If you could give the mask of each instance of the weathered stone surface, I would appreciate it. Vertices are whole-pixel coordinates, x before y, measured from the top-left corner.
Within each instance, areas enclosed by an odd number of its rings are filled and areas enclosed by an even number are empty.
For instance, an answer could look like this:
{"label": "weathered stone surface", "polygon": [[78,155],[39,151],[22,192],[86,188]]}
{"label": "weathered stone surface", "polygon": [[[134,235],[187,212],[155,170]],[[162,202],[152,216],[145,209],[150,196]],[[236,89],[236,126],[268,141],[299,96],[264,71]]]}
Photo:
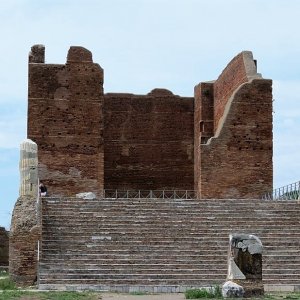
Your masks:
{"label": "weathered stone surface", "polygon": [[231,250],[231,254],[236,264],[241,271],[245,275],[245,279],[262,280],[262,251],[263,247],[261,242],[259,238],[253,235],[239,234],[234,234],[230,236]]}
{"label": "weathered stone surface", "polygon": [[20,148],[20,161],[19,165],[20,173],[20,184],[19,193],[20,197],[25,196],[30,196],[34,198],[38,198],[38,163],[37,148],[37,144],[30,139],[26,139],[21,143]]}
{"label": "weathered stone surface", "polygon": [[5,229],[4,227],[0,227],[0,266],[8,266],[9,260],[9,234]]}
{"label": "weathered stone surface", "polygon": [[90,192],[82,192],[84,193],[80,193],[76,194],[76,198],[89,199],[95,199],[96,197],[96,195],[94,193]]}
{"label": "weathered stone surface", "polygon": [[29,63],[44,63],[45,61],[45,46],[40,44],[36,44],[38,45],[33,45],[29,54]]}
{"label": "weathered stone surface", "polygon": [[38,227],[36,205],[36,199],[29,196],[20,196],[15,205],[12,218],[9,242],[9,272],[12,279],[20,285],[30,285],[35,282],[37,274],[37,245],[39,237],[39,230],[33,230],[37,225]]}
{"label": "weathered stone surface", "polygon": [[234,234],[230,236],[230,245],[228,261],[228,274],[227,278],[239,284],[244,287],[245,293],[245,297],[250,297],[263,295],[264,291],[262,281],[262,253],[263,247],[260,239],[256,236],[249,234]]}
{"label": "weathered stone surface", "polygon": [[246,277],[241,271],[236,264],[233,258],[231,257],[230,257],[228,265],[228,274],[227,279],[231,280],[238,279],[246,279]]}
{"label": "weathered stone surface", "polygon": [[242,286],[241,286],[236,283],[231,281],[226,281],[222,287],[222,296],[225,298],[241,298],[243,297],[245,292]]}
{"label": "weathered stone surface", "polygon": [[20,195],[14,207],[11,224],[9,243],[9,272],[12,279],[20,285],[32,285],[36,279],[37,273],[37,256],[38,242],[41,232],[38,220],[38,173],[37,146],[32,140],[26,140],[20,144],[20,154]]}

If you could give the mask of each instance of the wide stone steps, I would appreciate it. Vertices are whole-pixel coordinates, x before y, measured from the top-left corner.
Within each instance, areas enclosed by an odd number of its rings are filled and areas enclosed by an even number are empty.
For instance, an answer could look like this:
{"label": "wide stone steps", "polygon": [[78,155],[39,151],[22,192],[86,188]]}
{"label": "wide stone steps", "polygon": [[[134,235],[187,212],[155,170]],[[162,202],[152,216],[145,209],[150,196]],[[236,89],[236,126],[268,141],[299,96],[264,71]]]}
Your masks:
{"label": "wide stone steps", "polygon": [[300,212],[299,205],[296,201],[274,202],[255,200],[185,200],[163,199],[102,199],[96,200],[43,198],[42,233],[39,273],[39,285],[41,289],[54,289],[59,288],[78,289],[89,288],[128,291],[132,288],[137,290],[158,291],[163,287],[176,291],[182,291],[186,288],[219,284],[225,281],[227,272],[227,255],[229,234],[238,232],[251,233],[259,236],[264,246],[263,261],[263,273],[264,283],[273,284],[287,284],[300,285]]}

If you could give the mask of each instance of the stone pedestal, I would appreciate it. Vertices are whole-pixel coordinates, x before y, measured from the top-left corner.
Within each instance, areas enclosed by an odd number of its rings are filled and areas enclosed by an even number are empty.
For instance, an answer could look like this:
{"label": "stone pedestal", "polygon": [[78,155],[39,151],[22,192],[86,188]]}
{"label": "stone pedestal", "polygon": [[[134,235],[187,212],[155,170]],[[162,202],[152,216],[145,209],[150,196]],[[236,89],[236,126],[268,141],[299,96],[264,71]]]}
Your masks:
{"label": "stone pedestal", "polygon": [[[264,288],[262,282],[262,244],[259,238],[253,235],[245,234],[234,234],[230,236],[230,242],[228,258],[228,272],[227,279],[243,287],[244,291],[244,297],[253,297],[262,296],[264,293]],[[224,292],[228,282],[226,282],[223,287]]]}

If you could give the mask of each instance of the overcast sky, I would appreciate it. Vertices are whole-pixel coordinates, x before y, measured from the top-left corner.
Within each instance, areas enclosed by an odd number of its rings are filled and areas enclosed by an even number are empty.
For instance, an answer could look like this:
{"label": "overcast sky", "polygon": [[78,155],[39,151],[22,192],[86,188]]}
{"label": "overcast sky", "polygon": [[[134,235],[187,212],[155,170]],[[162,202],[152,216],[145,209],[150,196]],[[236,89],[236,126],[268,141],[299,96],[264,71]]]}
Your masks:
{"label": "overcast sky", "polygon": [[12,209],[18,196],[19,180],[19,144],[26,136],[28,52],[33,44],[44,44],[46,48],[46,63],[65,63],[67,52],[71,45],[81,45],[92,51],[94,60],[104,68],[104,92],[128,92],[144,94],[156,87],[166,88],[181,96],[193,96],[193,87],[200,82],[216,79],[222,70],[235,55],[244,50],[251,50],[258,63],[258,71],[266,78],[273,79],[274,111],[274,187],[279,187],[300,180],[300,144],[298,132],[300,121],[300,0],[131,0],[0,0],[1,65],[0,76],[0,225],[9,228]]}

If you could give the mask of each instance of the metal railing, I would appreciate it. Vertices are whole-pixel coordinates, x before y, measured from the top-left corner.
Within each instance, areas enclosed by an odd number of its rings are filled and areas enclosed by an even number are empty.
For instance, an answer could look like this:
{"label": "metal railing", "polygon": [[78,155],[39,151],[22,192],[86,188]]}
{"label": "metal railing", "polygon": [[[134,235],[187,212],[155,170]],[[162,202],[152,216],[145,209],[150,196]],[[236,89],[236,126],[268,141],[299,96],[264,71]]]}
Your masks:
{"label": "metal railing", "polygon": [[275,189],[271,192],[265,194],[262,198],[264,200],[300,200],[300,181],[294,183]]}
{"label": "metal railing", "polygon": [[119,199],[117,198],[130,199],[135,198],[140,199],[144,198],[169,199],[196,199],[197,197],[197,192],[193,190],[114,190],[106,189],[101,192],[101,197],[106,198]]}

